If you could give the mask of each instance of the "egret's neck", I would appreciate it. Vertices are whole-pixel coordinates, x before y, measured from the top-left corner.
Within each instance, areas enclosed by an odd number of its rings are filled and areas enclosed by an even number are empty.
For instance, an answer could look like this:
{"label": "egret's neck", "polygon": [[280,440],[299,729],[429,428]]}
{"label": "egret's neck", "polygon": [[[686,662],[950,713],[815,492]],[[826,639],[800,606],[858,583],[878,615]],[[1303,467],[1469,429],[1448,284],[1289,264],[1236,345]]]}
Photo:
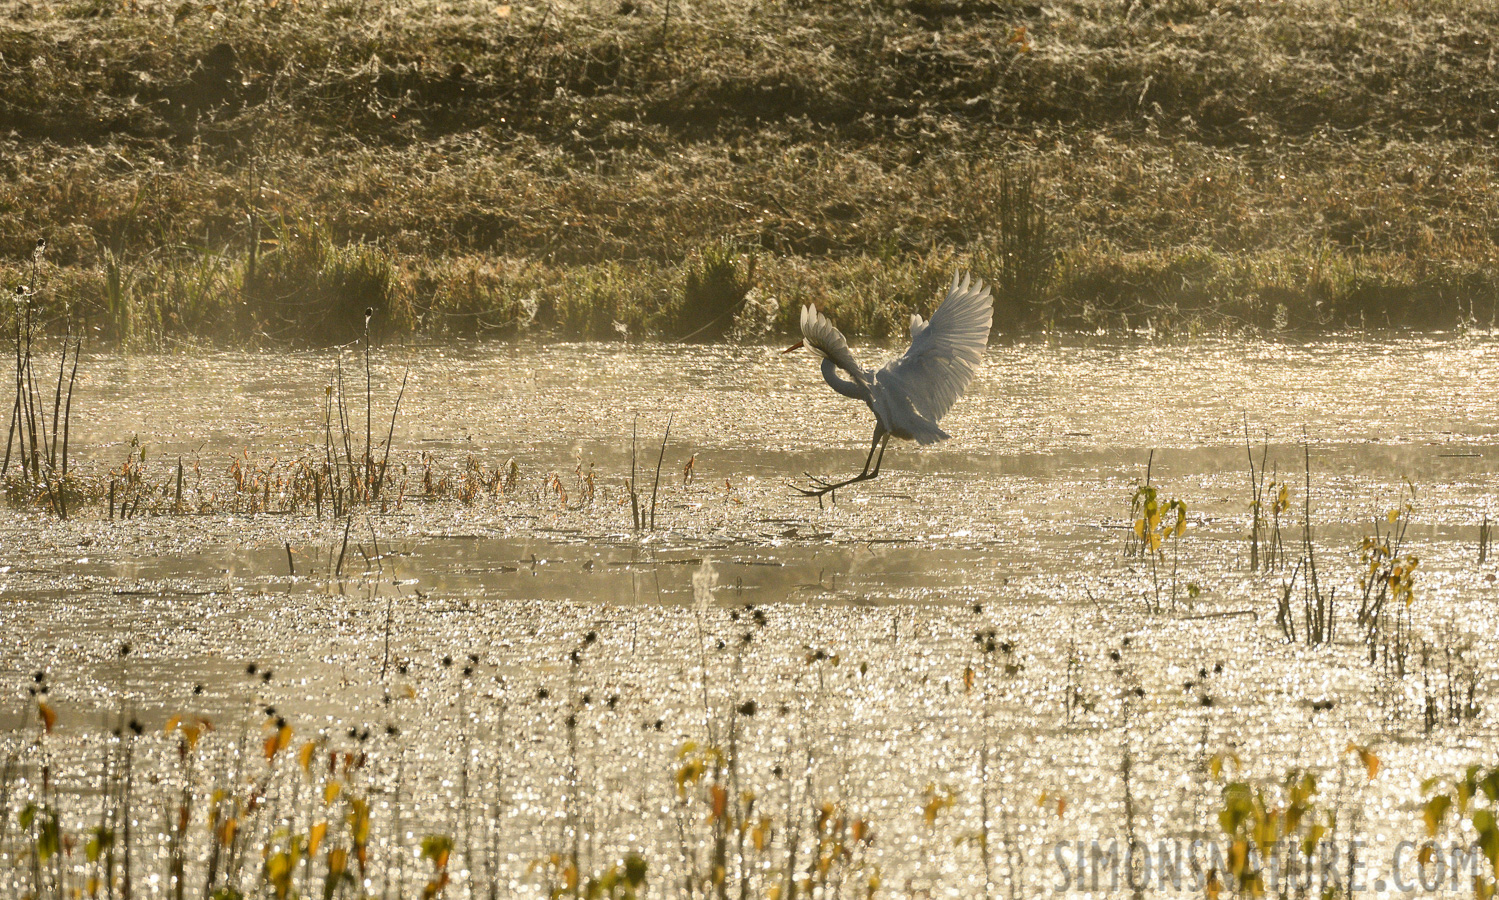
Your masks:
{"label": "egret's neck", "polygon": [[824,357],[821,364],[821,370],[825,380],[831,388],[840,394],[852,398],[868,402],[870,396],[867,386],[851,381],[840,376],[838,367],[831,358]]}

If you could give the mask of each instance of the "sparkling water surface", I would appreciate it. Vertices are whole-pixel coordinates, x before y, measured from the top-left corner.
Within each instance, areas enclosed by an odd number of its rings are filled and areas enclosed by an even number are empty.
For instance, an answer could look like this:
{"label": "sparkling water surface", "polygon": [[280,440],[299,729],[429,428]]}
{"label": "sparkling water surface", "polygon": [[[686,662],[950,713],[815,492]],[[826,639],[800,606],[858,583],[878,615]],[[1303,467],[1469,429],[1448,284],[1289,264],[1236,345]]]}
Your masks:
{"label": "sparkling water surface", "polygon": [[[31,509],[11,509],[0,528],[0,670],[12,824],[49,763],[66,829],[83,836],[98,821],[104,762],[133,747],[136,894],[171,896],[166,810],[190,787],[188,896],[200,894],[212,856],[206,798],[259,783],[276,717],[293,729],[285,752],[365,751],[367,762],[348,782],[371,801],[371,855],[357,888],[376,896],[417,896],[434,874],[421,837],[452,836],[451,896],[545,896],[575,855],[586,879],[639,852],[655,896],[688,896],[691,873],[711,871],[715,822],[708,782],[678,779],[704,745],[732,754],[733,796],[755,798],[729,895],[784,896],[787,858],[799,890],[883,895],[973,897],[989,896],[1117,896],[1107,866],[1095,883],[1067,863],[1076,845],[1221,839],[1222,781],[1242,779],[1274,791],[1292,769],[1318,774],[1318,803],[1339,813],[1337,840],[1362,842],[1368,896],[1403,896],[1390,870],[1400,841],[1424,840],[1422,780],[1494,760],[1495,562],[1478,560],[1479,530],[1499,498],[1499,341],[1472,336],[1311,342],[1062,340],[996,344],[970,391],[942,424],[954,439],[927,449],[892,441],[880,477],[817,504],[788,485],[860,469],[873,421],[866,409],[827,390],[809,357],[763,346],[561,344],[377,349],[370,381],[372,442],[383,443],[403,378],[386,501],[343,520],[324,512],[236,512],[230,466],[285,473],[326,460],[327,398],[340,358],[331,352],[85,357],[70,436],[75,467],[102,487],[129,457],[156,492],[135,518],[110,522],[98,498],[65,523]],[[1419,556],[1405,671],[1369,661],[1357,621],[1360,542],[1407,502],[1405,550]],[[283,760],[262,785],[265,809],[240,816],[270,846],[342,814],[318,800],[317,768]],[[1249,570],[1250,457],[1289,489],[1284,568]],[[1147,475],[1162,499],[1185,503],[1187,530],[1155,559],[1129,553],[1132,496]],[[1336,599],[1333,643],[1310,647],[1301,638],[1303,512],[1308,460],[1318,583]],[[516,476],[510,492],[424,500],[425,476],[459,482],[470,465]],[[354,454],[365,444],[365,361],[347,350],[340,359]],[[0,883],[19,896],[33,885],[23,834],[0,833]],[[182,713],[210,719],[197,768],[185,770],[166,726]],[[862,831],[837,851],[816,818],[824,803]],[[653,531],[633,528],[629,477],[648,511],[666,424]],[[39,743],[34,688],[59,715],[55,731]],[[1286,641],[1276,610],[1289,582],[1299,639]],[[302,894],[323,890],[322,856],[295,876]],[[265,892],[260,858],[241,864],[242,885]],[[181,463],[186,514],[165,514]],[[91,867],[77,847],[66,859],[82,889]],[[1154,873],[1145,895],[1171,896]],[[1373,778],[1353,747],[1379,759]],[[867,364],[889,350],[855,347]]]}

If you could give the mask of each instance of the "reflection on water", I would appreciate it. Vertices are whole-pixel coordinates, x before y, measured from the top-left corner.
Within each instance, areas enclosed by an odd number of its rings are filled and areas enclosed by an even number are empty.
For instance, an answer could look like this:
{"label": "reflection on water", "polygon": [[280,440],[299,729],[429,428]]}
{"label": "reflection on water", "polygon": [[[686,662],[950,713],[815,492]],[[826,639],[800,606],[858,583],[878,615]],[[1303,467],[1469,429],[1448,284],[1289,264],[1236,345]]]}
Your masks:
{"label": "reflection on water", "polygon": [[[1420,780],[1462,768],[1492,741],[1494,563],[1477,564],[1477,525],[1497,514],[1499,344],[1486,340],[1025,344],[1000,347],[944,425],[955,439],[932,449],[893,445],[880,478],[821,508],[785,486],[801,474],[855,471],[867,447],[868,411],[827,391],[813,365],[770,348],[578,345],[387,349],[374,372],[372,431],[382,436],[403,372],[411,378],[394,433],[403,499],[346,523],[301,516],[173,516],[60,524],[17,511],[0,530],[0,613],[11,747],[29,746],[32,672],[45,671],[61,723],[51,753],[91,772],[122,709],[142,722],[160,767],[172,758],[160,729],[174,712],[199,711],[224,723],[221,752],[233,751],[235,724],[270,704],[305,736],[372,729],[375,832],[407,849],[427,831],[457,834],[471,855],[451,891],[500,883],[500,895],[542,891],[535,861],[587,837],[581,856],[594,870],[633,851],[646,855],[658,892],[675,896],[693,862],[680,837],[691,812],[672,778],[684,741],[721,741],[733,721],[746,782],[779,817],[828,799],[872,820],[877,838],[851,857],[895,895],[980,896],[986,864],[997,894],[1033,895],[1056,888],[1055,841],[1216,836],[1221,795],[1206,760],[1229,750],[1252,781],[1277,780],[1293,766],[1317,770],[1373,861],[1422,834]],[[137,436],[153,465],[197,464],[211,483],[237,454],[284,462],[320,451],[333,357],[322,353],[89,358],[81,368],[73,447],[97,473],[117,464]],[[1292,571],[1248,572],[1246,421],[1255,459],[1291,490],[1283,537],[1299,556],[1307,436],[1320,579],[1338,590],[1341,638],[1331,649],[1286,644],[1274,618]],[[1407,479],[1417,490],[1408,547],[1421,557],[1412,622],[1429,652],[1403,675],[1368,665],[1353,617],[1360,539],[1399,501]],[[1157,562],[1126,555],[1130,497],[1147,469],[1163,497],[1185,501],[1191,527]],[[515,459],[522,479],[513,495],[469,503],[418,501],[424,454],[449,474],[471,456],[491,470]],[[647,489],[667,416],[675,417],[662,468],[657,534],[634,535],[628,496],[632,427]],[[1472,682],[1478,720],[1428,725],[1427,698]],[[752,893],[768,895],[791,827],[779,818]],[[393,844],[379,843],[383,874],[417,883],[421,862],[393,865]],[[1375,746],[1383,772],[1371,782],[1344,751]],[[579,489],[591,466],[599,488],[589,503]],[[345,379],[363,380],[358,358],[345,356]],[[350,416],[363,432],[362,384]],[[990,844],[977,841],[988,808]]]}

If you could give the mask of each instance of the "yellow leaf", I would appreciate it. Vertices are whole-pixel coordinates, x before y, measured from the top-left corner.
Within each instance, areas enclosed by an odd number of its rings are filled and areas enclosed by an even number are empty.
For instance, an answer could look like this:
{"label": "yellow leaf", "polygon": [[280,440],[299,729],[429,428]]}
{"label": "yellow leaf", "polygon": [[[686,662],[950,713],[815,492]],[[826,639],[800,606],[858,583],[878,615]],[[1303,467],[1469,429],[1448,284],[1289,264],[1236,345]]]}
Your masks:
{"label": "yellow leaf", "polygon": [[1366,769],[1369,780],[1375,779],[1382,764],[1376,754],[1368,748],[1349,743],[1345,752],[1356,754]]}
{"label": "yellow leaf", "polygon": [[49,705],[44,702],[38,702],[38,709],[45,731],[48,735],[53,731],[57,719],[57,715],[54,709]]}
{"label": "yellow leaf", "polygon": [[328,823],[325,821],[312,826],[309,833],[308,856],[310,857],[316,854],[328,829]]}
{"label": "yellow leaf", "polygon": [[1216,869],[1209,872],[1204,890],[1207,900],[1218,900],[1222,889],[1222,885],[1217,875]]}
{"label": "yellow leaf", "polygon": [[1230,845],[1227,863],[1229,871],[1242,878],[1245,869],[1248,861],[1248,843],[1242,839],[1234,842]]}
{"label": "yellow leaf", "polygon": [[341,782],[329,782],[325,787],[323,794],[324,800],[326,804],[331,804],[336,800],[340,793],[341,789]]}
{"label": "yellow leaf", "polygon": [[309,741],[300,748],[298,755],[298,762],[305,774],[310,774],[310,765],[317,745],[313,741]]}
{"label": "yellow leaf", "polygon": [[971,691],[974,685],[975,677],[974,669],[970,666],[965,668],[963,676],[965,691]]}
{"label": "yellow leaf", "polygon": [[293,732],[289,725],[282,725],[264,742],[264,753],[267,760],[273,760],[276,755],[289,746]]}

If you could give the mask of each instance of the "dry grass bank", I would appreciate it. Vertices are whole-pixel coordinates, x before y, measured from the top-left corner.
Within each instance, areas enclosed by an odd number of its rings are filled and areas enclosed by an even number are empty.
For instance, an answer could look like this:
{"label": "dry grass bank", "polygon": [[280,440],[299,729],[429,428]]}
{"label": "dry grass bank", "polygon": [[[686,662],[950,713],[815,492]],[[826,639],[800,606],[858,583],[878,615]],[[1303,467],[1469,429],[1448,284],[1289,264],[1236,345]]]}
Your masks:
{"label": "dry grass bank", "polygon": [[[721,336],[739,315],[741,330],[787,327],[799,302],[827,302],[851,330],[879,334],[898,327],[909,307],[929,304],[952,266],[970,265],[1002,282],[1000,330],[1156,324],[1174,328],[1447,327],[1493,321],[1499,213],[1492,142],[1499,128],[1498,5],[1375,2],[885,0],[857,7],[802,2],[362,3],[4,2],[0,7],[0,244],[7,287],[27,280],[35,237],[49,241],[38,302],[86,316],[104,340],[145,343],[171,337],[323,343],[354,334],[371,305],[390,334],[508,334],[530,326],[578,336]],[[1039,216],[1045,225],[1017,242],[1016,227]]]}

